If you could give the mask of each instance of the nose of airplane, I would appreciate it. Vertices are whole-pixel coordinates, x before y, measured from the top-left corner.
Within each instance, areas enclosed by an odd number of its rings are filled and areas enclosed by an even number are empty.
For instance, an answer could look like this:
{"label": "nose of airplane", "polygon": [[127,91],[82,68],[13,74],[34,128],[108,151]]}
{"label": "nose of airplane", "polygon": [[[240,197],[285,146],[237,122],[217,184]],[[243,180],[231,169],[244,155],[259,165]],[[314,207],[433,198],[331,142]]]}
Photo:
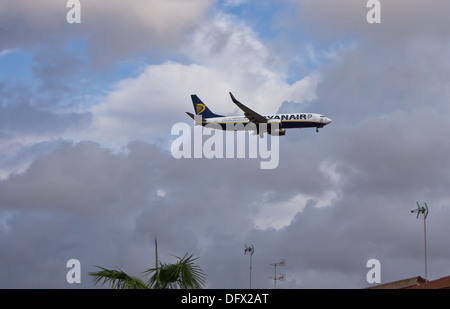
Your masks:
{"label": "nose of airplane", "polygon": [[329,118],[324,116],[321,117],[321,122],[325,124],[326,125],[332,122],[333,121]]}

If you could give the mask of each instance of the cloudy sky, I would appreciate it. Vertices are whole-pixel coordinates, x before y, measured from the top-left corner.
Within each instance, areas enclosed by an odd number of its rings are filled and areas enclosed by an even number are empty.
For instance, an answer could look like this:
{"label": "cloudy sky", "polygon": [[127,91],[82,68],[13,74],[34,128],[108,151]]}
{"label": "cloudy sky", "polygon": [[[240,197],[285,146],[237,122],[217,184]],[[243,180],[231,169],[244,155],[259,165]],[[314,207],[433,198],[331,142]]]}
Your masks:
{"label": "cloudy sky", "polygon": [[[283,0],[279,1],[215,0],[95,0],[81,1],[81,23],[67,23],[67,1],[41,0],[38,7],[25,0],[0,0],[0,288],[93,288],[93,283],[87,273],[95,270],[95,265],[123,270],[135,276],[154,265],[154,241],[157,237],[160,260],[171,263],[187,252],[194,254],[206,275],[206,288],[247,288],[249,284],[249,256],[244,254],[245,245],[254,245],[252,288],[272,288],[273,263],[285,258],[287,265],[278,270],[286,276],[279,288],[366,288],[367,260],[379,259],[382,283],[420,275],[424,277],[423,222],[409,212],[426,201],[431,211],[427,219],[428,279],[436,279],[450,274],[450,248],[448,244],[450,213],[450,104],[450,37],[449,2],[444,0],[401,0],[381,1],[381,24],[368,24],[366,0]],[[291,112],[318,112],[334,120],[317,134],[314,129],[290,130],[280,139],[279,162],[277,169],[260,169],[260,158],[173,158],[170,149],[175,137],[170,131],[176,123],[194,124],[184,113],[193,111],[190,94],[197,94],[214,112],[226,115],[242,114],[228,97],[229,90],[243,103],[262,113]],[[81,284],[66,283],[68,259],[78,259],[81,264]]]}

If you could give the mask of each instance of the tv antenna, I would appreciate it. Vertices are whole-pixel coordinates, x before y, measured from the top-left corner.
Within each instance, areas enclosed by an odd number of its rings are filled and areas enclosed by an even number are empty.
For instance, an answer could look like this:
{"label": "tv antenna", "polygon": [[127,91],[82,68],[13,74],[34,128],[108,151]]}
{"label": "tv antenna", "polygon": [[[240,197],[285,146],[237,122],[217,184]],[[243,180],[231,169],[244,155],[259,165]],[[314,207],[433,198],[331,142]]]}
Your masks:
{"label": "tv antenna", "polygon": [[427,278],[427,253],[426,234],[426,219],[429,212],[428,207],[426,203],[423,204],[425,205],[421,207],[417,201],[416,203],[418,208],[411,211],[411,213],[417,213],[416,219],[417,218],[418,220],[419,216],[423,216],[424,224],[424,240],[425,258],[425,280],[428,281]]}
{"label": "tv antenna", "polygon": [[250,264],[249,285],[250,290],[251,288],[251,281],[252,265],[252,257],[254,253],[254,247],[253,245],[249,246],[245,245],[244,255],[248,253],[250,254]]}
{"label": "tv antenna", "polygon": [[280,259],[280,261],[279,262],[270,264],[270,265],[274,266],[274,277],[268,277],[274,280],[274,289],[276,289],[276,282],[279,281],[284,281],[285,279],[285,275],[283,274],[279,274],[281,275],[277,276],[277,267],[280,266],[285,266],[286,264],[285,259]]}

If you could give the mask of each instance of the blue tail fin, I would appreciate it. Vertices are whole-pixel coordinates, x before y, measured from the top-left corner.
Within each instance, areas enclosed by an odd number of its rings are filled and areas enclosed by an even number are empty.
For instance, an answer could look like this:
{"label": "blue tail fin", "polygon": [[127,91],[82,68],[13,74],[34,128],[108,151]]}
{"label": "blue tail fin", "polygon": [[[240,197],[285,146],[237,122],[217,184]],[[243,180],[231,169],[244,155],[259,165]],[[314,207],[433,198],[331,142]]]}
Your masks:
{"label": "blue tail fin", "polygon": [[204,118],[224,117],[224,116],[213,113],[200,99],[197,95],[191,95],[192,102],[194,107],[194,110],[196,115],[200,115]]}

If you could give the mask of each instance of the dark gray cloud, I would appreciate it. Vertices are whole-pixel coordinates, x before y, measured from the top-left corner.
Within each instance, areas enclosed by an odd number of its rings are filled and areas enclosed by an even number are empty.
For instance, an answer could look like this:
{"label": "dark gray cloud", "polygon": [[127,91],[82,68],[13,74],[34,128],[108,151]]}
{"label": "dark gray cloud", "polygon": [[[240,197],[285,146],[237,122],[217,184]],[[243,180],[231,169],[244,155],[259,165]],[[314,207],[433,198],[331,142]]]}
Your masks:
{"label": "dark gray cloud", "polygon": [[291,4],[290,11],[286,13],[286,18],[279,21],[282,26],[291,27],[318,42],[331,42],[337,39],[359,38],[377,41],[382,44],[387,43],[397,45],[402,39],[420,36],[449,36],[445,29],[448,25],[448,20],[445,13],[449,6],[448,2],[437,0],[429,1],[425,7],[421,1],[395,0],[381,3],[381,24],[371,24],[367,22],[367,13],[372,9],[367,7],[368,1],[348,0],[339,1],[325,0],[312,1],[306,0],[293,0],[286,2]]}
{"label": "dark gray cloud", "polygon": [[43,45],[50,46],[55,50],[71,41],[82,37],[88,41],[87,48],[92,58],[92,64],[97,67],[111,64],[118,60],[122,60],[128,56],[146,53],[153,53],[157,54],[180,44],[183,40],[183,36],[191,30],[204,15],[211,4],[210,0],[175,1],[171,2],[157,0],[149,1],[138,0],[128,3],[113,0],[107,3],[98,0],[81,3],[81,23],[71,24],[67,22],[66,16],[70,9],[66,7],[66,2],[42,1],[38,7],[31,7],[27,1],[20,0],[4,3],[0,17],[1,17],[0,30],[2,34],[2,41],[0,45],[0,50],[23,49],[32,49]]}
{"label": "dark gray cloud", "polygon": [[[25,173],[3,180],[0,185],[3,222],[2,247],[9,249],[2,264],[11,266],[3,270],[5,276],[13,278],[9,271],[21,273],[10,286],[47,287],[71,287],[65,281],[65,262],[71,258],[79,258],[83,266],[83,287],[91,287],[91,281],[85,274],[96,265],[121,268],[137,275],[153,263],[153,238],[158,237],[162,260],[171,260],[170,254],[181,255],[189,251],[200,257],[199,263],[207,274],[208,287],[245,288],[248,283],[248,256],[243,255],[244,244],[255,244],[253,287],[271,288],[272,263],[284,257],[288,264],[282,271],[288,279],[279,287],[365,287],[366,263],[371,258],[380,259],[383,269],[383,280],[391,280],[420,274],[422,270],[422,225],[409,211],[415,207],[415,187],[426,186],[428,195],[421,194],[433,208],[429,219],[430,251],[430,275],[438,276],[449,269],[441,262],[449,253],[442,245],[441,235],[446,234],[443,216],[448,216],[448,202],[439,187],[429,187],[427,178],[418,178],[404,190],[392,188],[405,186],[401,172],[391,180],[379,166],[370,167],[373,148],[364,146],[363,132],[347,131],[352,142],[344,145],[327,141],[336,134],[325,130],[320,133],[304,133],[301,152],[295,143],[282,143],[280,165],[276,170],[260,170],[257,159],[173,159],[170,154],[153,145],[137,142],[129,144],[127,155],[114,154],[94,143],[63,144],[53,152],[34,161]],[[312,198],[300,205],[290,224],[280,229],[257,229],[255,223],[263,206],[269,202],[273,217],[281,216],[280,205],[299,193],[310,194]],[[320,168],[322,161],[334,161],[340,181],[334,184]],[[336,190],[338,197],[328,205],[317,207],[317,197],[327,190]],[[382,163],[395,169],[396,163],[383,158]],[[443,185],[450,181],[431,170]],[[396,148],[386,148],[385,153],[396,153]],[[368,157],[365,163],[355,162],[359,158]],[[268,201],[265,194],[273,191],[272,199]],[[45,282],[37,278],[49,278]],[[32,281],[27,274],[33,274]]]}
{"label": "dark gray cloud", "polygon": [[[68,130],[72,129],[76,130],[88,126],[91,120],[91,114],[88,112],[64,112],[60,110],[56,110],[57,102],[46,101],[39,95],[35,96],[33,91],[20,84],[12,84],[5,82],[0,82],[0,93],[2,94],[0,120],[0,131],[6,136],[13,134],[35,135],[60,134]],[[53,110],[49,108],[53,106]]]}

